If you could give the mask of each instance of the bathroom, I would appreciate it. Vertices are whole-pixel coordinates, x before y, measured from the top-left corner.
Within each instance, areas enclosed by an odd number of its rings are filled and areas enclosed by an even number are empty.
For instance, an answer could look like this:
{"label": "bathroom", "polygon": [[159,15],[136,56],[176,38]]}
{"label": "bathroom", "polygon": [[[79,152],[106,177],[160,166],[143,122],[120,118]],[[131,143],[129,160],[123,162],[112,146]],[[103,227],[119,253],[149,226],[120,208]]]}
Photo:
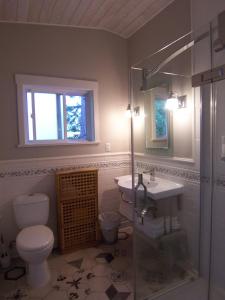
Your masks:
{"label": "bathroom", "polygon": [[[100,4],[105,2],[105,6],[96,13],[92,26],[84,27],[46,25],[51,17],[53,24],[58,24],[60,17],[57,13],[63,10],[65,25],[79,17],[84,22],[83,12],[90,6],[92,1],[83,0],[84,5],[80,15],[71,13],[75,1],[19,1],[0,1],[1,63],[0,83],[2,94],[0,114],[0,136],[1,140],[0,155],[0,229],[11,256],[15,254],[15,242],[18,231],[12,205],[14,199],[21,194],[43,193],[49,196],[50,204],[48,226],[54,233],[54,249],[58,246],[55,172],[63,169],[98,168],[98,206],[100,212],[118,211],[122,197],[114,178],[131,174],[133,165],[136,171],[149,171],[153,166],[156,176],[184,185],[181,205],[184,216],[182,225],[187,233],[189,250],[198,271],[198,279],[194,280],[192,287],[189,282],[172,288],[165,293],[153,295],[141,281],[136,280],[132,286],[121,286],[120,294],[113,292],[106,296],[102,290],[80,297],[80,299],[128,299],[150,299],[155,296],[161,299],[225,299],[224,284],[224,231],[223,204],[219,202],[224,196],[224,179],[223,162],[219,159],[223,133],[222,105],[216,117],[217,127],[212,130],[209,124],[204,130],[203,140],[205,151],[200,155],[200,104],[195,106],[196,110],[192,120],[188,119],[185,127],[183,118],[177,119],[180,124],[174,127],[173,137],[179,136],[173,153],[168,153],[145,151],[144,119],[143,112],[144,107],[138,98],[145,94],[139,90],[143,83],[142,73],[138,69],[147,68],[151,69],[156,59],[156,65],[164,58],[154,53],[192,31],[198,36],[208,30],[209,22],[216,20],[218,14],[224,10],[224,1],[192,0],[161,1],[157,6],[156,1],[140,1],[140,11],[147,7],[144,20],[137,19],[134,23],[128,21],[126,30],[122,33],[123,26],[112,20],[115,29],[121,30],[120,34],[100,29],[96,25],[104,14],[104,9],[109,11],[113,1],[96,1]],[[71,79],[98,83],[98,114],[95,118],[95,127],[99,129],[94,141],[86,144],[25,145],[21,139],[21,118],[18,109],[18,85],[15,78],[15,74]],[[0,299],[65,299],[76,299],[77,295],[69,295],[61,291],[47,294],[31,294],[15,298],[19,280],[0,280]],[[197,73],[211,69],[210,47],[206,36],[203,48],[196,49],[195,72]],[[133,265],[138,276],[140,259],[138,248],[145,248],[133,233],[134,255]],[[133,107],[139,106],[140,116],[133,117],[132,121],[124,115],[130,100]],[[131,15],[126,11],[121,11],[123,19],[131,19],[136,1],[119,1],[127,5]],[[209,176],[207,167],[213,171],[217,185],[212,186],[206,177]],[[216,66],[223,65],[223,50],[214,58]],[[127,227],[130,235],[130,222],[122,218],[120,231]],[[210,129],[217,138],[215,148],[211,149]],[[210,108],[205,106],[202,116],[207,124]],[[206,86],[204,92],[206,98],[210,99],[210,87]],[[205,181],[200,185],[200,161],[203,168],[201,176]],[[185,131],[186,139],[182,139],[181,129]],[[216,156],[217,160],[208,159],[210,154]],[[188,95],[184,91],[178,96]],[[178,42],[182,48],[183,40]],[[130,138],[131,128],[134,134]],[[125,259],[121,254],[120,261]],[[0,268],[2,276],[4,270]]]}

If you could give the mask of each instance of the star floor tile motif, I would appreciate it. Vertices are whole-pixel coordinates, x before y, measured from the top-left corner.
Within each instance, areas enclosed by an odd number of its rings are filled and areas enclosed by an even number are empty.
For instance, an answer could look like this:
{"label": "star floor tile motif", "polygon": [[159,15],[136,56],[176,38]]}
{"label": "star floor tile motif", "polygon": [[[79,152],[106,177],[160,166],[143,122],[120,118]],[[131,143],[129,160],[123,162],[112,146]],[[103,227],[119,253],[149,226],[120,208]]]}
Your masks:
{"label": "star floor tile motif", "polygon": [[[50,256],[49,261],[49,266],[51,273],[51,278],[48,284],[44,287],[36,289],[31,288],[27,283],[27,278],[24,276],[16,280],[5,280],[4,273],[0,271],[0,300],[88,300],[132,300],[133,290],[127,287],[128,280],[126,274],[126,270],[119,270],[113,267],[121,264],[121,259],[124,260],[122,247],[126,248],[127,241],[121,241],[113,245],[102,244],[95,248],[81,249],[70,254],[60,255],[56,253]],[[21,266],[20,261],[13,266]]]}
{"label": "star floor tile motif", "polygon": [[4,299],[9,300],[21,300],[28,299],[28,296],[26,291],[21,289],[19,289],[15,290],[15,291],[11,293],[11,295],[6,296],[6,298]]}
{"label": "star floor tile motif", "polygon": [[76,288],[74,289],[79,289],[79,286],[81,282],[82,278],[82,277],[78,278],[77,280],[73,279],[72,281],[67,281],[66,283],[72,287]]}

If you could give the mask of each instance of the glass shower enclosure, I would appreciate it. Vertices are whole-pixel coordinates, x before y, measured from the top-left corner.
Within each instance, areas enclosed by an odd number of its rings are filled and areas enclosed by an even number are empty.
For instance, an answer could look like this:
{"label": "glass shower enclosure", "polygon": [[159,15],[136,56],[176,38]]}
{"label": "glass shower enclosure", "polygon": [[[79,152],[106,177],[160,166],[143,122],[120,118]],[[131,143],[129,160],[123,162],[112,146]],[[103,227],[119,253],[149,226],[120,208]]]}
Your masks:
{"label": "glass shower enclosure", "polygon": [[139,300],[153,299],[170,300],[183,299],[201,300],[211,299],[216,300],[225,299],[225,291],[224,287],[225,277],[225,223],[224,219],[225,175],[224,167],[225,155],[225,127],[224,123],[225,109],[224,97],[225,89],[225,67],[221,66],[225,63],[225,50],[219,39],[219,23],[218,19],[196,32],[191,32],[180,38],[146,58],[131,68],[132,148],[132,156],[134,207],[133,213],[134,231],[135,298]]}

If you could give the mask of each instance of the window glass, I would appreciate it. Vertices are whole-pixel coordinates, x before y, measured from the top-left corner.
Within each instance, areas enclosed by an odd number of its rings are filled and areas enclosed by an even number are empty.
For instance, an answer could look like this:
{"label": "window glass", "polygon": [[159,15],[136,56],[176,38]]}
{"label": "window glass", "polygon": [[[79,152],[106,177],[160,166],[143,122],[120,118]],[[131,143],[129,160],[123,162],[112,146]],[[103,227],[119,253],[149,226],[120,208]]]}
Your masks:
{"label": "window glass", "polygon": [[86,119],[85,110],[86,112],[85,105],[85,97],[81,96],[71,96],[67,95],[65,96],[66,100],[66,111],[67,131],[67,138],[73,140],[80,139],[85,140],[86,138]]}
{"label": "window glass", "polygon": [[[29,138],[30,141],[57,140],[69,139],[70,140],[87,140],[86,111],[86,96],[70,95],[66,95],[51,93],[29,92],[27,94],[27,114]],[[64,100],[65,102],[65,111],[64,108]]]}
{"label": "window glass", "polygon": [[31,92],[27,92],[27,111],[28,127],[28,137],[31,142],[33,139],[33,118],[32,101],[32,94]]}
{"label": "window glass", "polygon": [[35,113],[36,140],[54,140],[58,139],[57,117],[56,104],[56,94],[42,93],[34,93]]}

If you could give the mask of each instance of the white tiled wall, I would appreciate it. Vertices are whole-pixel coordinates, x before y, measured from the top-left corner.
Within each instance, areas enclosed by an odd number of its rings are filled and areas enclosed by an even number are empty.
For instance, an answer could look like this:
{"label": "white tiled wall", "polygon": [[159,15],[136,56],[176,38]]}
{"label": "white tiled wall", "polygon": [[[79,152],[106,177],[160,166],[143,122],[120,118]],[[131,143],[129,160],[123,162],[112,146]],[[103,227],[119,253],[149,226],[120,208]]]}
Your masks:
{"label": "white tiled wall", "polygon": [[[200,184],[199,180],[195,178],[192,174],[199,176],[199,172],[190,167],[187,170],[187,166],[181,164],[181,162],[179,166],[174,167],[175,163],[166,163],[158,162],[151,160],[150,164],[162,167],[162,172],[157,172],[155,176],[164,177],[167,179],[184,185],[184,191],[181,198],[181,210],[176,212],[176,199],[173,200],[173,211],[176,215],[177,212],[180,218],[181,224],[187,235],[189,251],[195,269],[198,270],[199,266],[199,257],[200,235],[200,220],[201,222],[200,213]],[[172,169],[176,171],[176,176],[170,175],[168,171]],[[146,158],[142,158],[141,161],[144,162]],[[185,171],[186,175],[183,175]]]}
{"label": "white tiled wall", "polygon": [[[106,157],[101,156],[95,157],[83,157],[78,158],[74,157],[69,159],[57,158],[49,160],[42,159],[36,160],[22,161],[0,162],[0,214],[2,215],[2,219],[0,228],[3,232],[7,242],[14,240],[18,231],[14,218],[12,206],[13,199],[18,195],[38,192],[45,193],[50,196],[50,208],[49,225],[53,230],[57,240],[57,221],[56,202],[55,179],[54,170],[52,173],[51,168],[59,167],[76,167],[79,160],[79,166],[89,166],[99,168],[99,187],[99,210],[117,210],[119,206],[119,202],[120,196],[116,185],[113,179],[117,176],[125,175],[130,173],[130,168],[129,155],[120,155],[114,155]],[[30,170],[39,170],[38,174],[25,175],[24,171],[28,171]]]}

